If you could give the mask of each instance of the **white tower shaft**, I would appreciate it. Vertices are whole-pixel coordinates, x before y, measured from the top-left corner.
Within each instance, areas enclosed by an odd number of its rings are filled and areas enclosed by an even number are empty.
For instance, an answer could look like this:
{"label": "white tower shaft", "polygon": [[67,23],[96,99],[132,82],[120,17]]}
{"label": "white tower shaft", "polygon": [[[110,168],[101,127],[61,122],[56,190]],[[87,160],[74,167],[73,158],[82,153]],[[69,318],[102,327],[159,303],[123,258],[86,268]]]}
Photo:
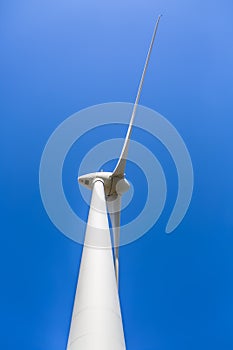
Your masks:
{"label": "white tower shaft", "polygon": [[106,203],[103,183],[101,179],[97,179],[94,183],[90,208],[82,257],[77,288],[74,305],[67,350],[125,350],[125,344],[120,307],[116,281],[108,220],[106,207]]}

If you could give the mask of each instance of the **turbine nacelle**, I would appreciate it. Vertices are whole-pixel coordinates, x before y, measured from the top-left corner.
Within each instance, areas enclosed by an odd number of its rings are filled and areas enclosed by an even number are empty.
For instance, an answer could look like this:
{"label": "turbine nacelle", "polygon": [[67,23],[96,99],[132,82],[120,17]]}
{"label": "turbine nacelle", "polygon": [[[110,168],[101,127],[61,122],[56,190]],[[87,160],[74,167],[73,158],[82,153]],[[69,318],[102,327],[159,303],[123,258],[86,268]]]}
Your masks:
{"label": "turbine nacelle", "polygon": [[78,177],[78,182],[85,187],[91,190],[95,181],[98,179],[102,181],[104,185],[105,195],[107,196],[111,196],[116,194],[120,195],[129,190],[130,186],[129,182],[126,180],[124,176],[114,176],[112,172],[104,172],[103,171],[99,172],[91,173],[84,175]]}

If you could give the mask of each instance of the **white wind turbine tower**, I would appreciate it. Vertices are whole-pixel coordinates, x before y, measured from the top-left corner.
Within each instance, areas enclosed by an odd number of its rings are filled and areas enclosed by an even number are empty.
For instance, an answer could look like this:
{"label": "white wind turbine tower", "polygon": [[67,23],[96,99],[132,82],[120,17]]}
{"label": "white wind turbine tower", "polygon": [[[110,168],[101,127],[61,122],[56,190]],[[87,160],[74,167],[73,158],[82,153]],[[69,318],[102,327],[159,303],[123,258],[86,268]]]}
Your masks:
{"label": "white wind turbine tower", "polygon": [[[77,287],[68,341],[67,350],[121,350],[126,349],[121,314],[118,292],[119,266],[120,213],[121,209],[121,195],[130,188],[124,174],[128,152],[129,141],[145,75],[150,57],[159,22],[161,16],[159,16],[156,23],[146,60],[133,109],[131,118],[121,154],[117,164],[113,172],[96,172],[81,176],[78,179],[79,183],[92,190],[92,195],[88,219]],[[107,207],[110,215],[112,226],[114,242],[114,260],[113,256],[111,239],[107,213]]]}

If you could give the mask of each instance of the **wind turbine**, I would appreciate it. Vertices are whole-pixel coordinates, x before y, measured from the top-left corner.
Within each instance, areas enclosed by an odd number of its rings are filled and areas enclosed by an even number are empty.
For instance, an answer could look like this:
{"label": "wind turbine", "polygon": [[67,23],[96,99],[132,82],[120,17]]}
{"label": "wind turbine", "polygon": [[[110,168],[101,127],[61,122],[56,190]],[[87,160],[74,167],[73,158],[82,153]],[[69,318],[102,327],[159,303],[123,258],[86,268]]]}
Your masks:
{"label": "wind turbine", "polygon": [[[117,164],[113,172],[97,172],[84,175],[78,178],[79,183],[92,191],[92,195],[85,236],[79,275],[70,328],[67,350],[121,350],[126,349],[124,335],[118,291],[119,271],[120,218],[121,204],[121,197],[124,192],[128,190],[130,186],[125,177],[125,170],[131,133],[144,80],[156,34],[161,16],[159,16],[156,23],[144,67],[124,144]],[[109,211],[110,216],[114,241],[112,245],[111,239],[107,213]],[[113,255],[112,246],[114,247],[114,260]]]}

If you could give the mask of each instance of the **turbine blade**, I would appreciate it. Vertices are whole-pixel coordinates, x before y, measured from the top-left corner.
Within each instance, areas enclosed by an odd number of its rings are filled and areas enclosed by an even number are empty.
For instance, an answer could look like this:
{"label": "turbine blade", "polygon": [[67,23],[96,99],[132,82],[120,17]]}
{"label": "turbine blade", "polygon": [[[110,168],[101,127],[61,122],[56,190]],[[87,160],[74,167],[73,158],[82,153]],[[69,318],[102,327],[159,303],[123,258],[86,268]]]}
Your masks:
{"label": "turbine blade", "polygon": [[156,22],[150,45],[146,59],[143,71],[138,89],[138,90],[131,117],[128,129],[125,140],[120,157],[116,166],[113,172],[113,176],[123,177],[125,169],[128,152],[129,143],[133,125],[141,93],[143,84],[151,54],[158,27],[161,16],[160,14]]}
{"label": "turbine blade", "polygon": [[114,195],[109,197],[108,196],[107,204],[112,226],[113,238],[114,252],[115,268],[115,272],[116,276],[117,286],[119,286],[119,254],[120,234],[120,220],[121,200],[121,196],[119,195]]}

